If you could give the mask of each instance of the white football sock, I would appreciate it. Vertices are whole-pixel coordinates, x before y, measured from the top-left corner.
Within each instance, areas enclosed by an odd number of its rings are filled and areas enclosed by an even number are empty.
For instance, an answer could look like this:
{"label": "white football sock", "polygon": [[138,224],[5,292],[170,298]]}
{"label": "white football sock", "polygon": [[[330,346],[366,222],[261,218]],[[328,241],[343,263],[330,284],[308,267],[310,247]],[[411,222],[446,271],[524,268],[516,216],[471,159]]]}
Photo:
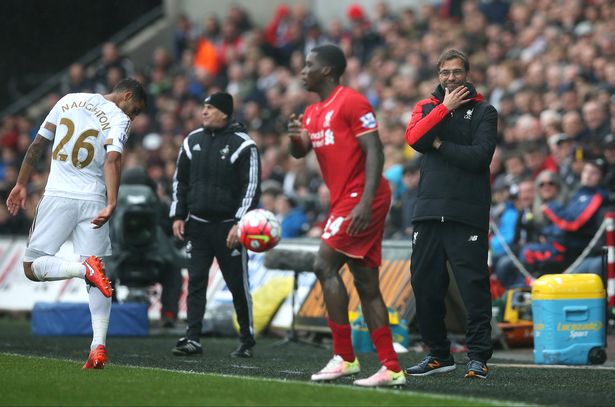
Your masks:
{"label": "white football sock", "polygon": [[85,278],[85,267],[82,263],[67,261],[54,256],[43,256],[34,260],[32,264],[32,271],[39,281],[54,281],[72,278]]}
{"label": "white football sock", "polygon": [[112,302],[112,298],[108,298],[103,295],[97,287],[90,287],[89,292],[89,306],[91,314],[93,334],[93,337],[91,345],[91,351],[98,345],[105,345],[109,322]]}

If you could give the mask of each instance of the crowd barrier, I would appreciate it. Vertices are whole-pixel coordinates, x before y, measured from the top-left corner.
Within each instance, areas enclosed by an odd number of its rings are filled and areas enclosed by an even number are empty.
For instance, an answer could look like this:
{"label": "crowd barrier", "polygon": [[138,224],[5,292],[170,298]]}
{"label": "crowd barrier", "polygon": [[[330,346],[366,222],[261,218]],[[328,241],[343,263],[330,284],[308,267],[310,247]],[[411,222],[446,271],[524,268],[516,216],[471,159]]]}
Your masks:
{"label": "crowd barrier", "polygon": [[[569,265],[561,274],[573,274],[581,263],[588,256],[605,232],[606,242],[606,265],[605,270],[597,270],[596,274],[600,274],[606,283],[607,297],[607,303],[609,307],[615,307],[615,212],[607,212],[603,221],[588,245],[574,262]],[[525,278],[530,285],[535,281],[535,277],[531,275],[505,241],[495,223],[491,222],[490,227],[494,237],[500,241],[507,255],[512,261],[517,269]]]}
{"label": "crowd barrier", "polygon": [[[26,244],[26,237],[0,238],[0,311],[30,312],[36,303],[45,302],[88,303],[88,297],[83,280],[73,279],[51,282],[32,282],[23,275],[22,258]],[[414,304],[410,282],[409,264],[411,245],[409,240],[403,241],[384,241],[383,246],[383,264],[381,270],[381,287],[384,299],[388,307],[394,309],[402,319],[410,320],[414,313]],[[314,331],[327,331],[326,315],[320,287],[313,272],[300,272],[296,296],[295,309],[291,310],[291,299],[289,295],[272,318],[270,326],[275,329],[289,329],[293,313],[297,315],[296,328]],[[220,310],[232,308],[232,296],[215,261],[210,271],[207,295],[208,301],[205,319],[212,321],[222,314]],[[249,252],[250,287],[252,292],[276,277],[293,277],[293,271],[268,269],[264,264],[264,254]],[[278,248],[287,250],[314,251],[318,249],[319,239],[287,239],[279,244]],[[149,315],[150,319],[160,318],[160,284],[149,288],[150,300]],[[349,311],[355,311],[359,304],[358,296],[353,284],[350,272],[345,268],[340,272],[348,289],[350,302]],[[182,292],[179,303],[179,318],[185,318],[186,312],[187,271],[184,268]],[[59,251],[58,256],[71,260],[79,260],[74,254],[71,243],[67,242]],[[121,302],[127,295],[127,287],[118,286],[117,297]]]}

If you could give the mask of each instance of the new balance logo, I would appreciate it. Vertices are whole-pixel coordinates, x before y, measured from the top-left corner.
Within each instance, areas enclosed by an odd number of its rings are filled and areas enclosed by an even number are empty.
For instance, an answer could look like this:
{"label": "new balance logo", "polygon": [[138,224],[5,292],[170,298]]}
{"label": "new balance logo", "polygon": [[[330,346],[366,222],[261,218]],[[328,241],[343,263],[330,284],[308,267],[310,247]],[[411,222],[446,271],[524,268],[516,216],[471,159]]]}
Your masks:
{"label": "new balance logo", "polygon": [[198,144],[191,150],[194,151],[201,151],[201,148],[199,144]]}
{"label": "new balance logo", "polygon": [[412,243],[415,244],[416,244],[416,241],[418,236],[418,232],[414,232],[413,235]]}
{"label": "new balance logo", "polygon": [[235,249],[231,252],[231,256],[236,256],[241,255],[241,252],[239,250]]}
{"label": "new balance logo", "polygon": [[471,242],[477,241],[478,237],[477,235],[471,235],[468,240],[469,241],[473,241]]}

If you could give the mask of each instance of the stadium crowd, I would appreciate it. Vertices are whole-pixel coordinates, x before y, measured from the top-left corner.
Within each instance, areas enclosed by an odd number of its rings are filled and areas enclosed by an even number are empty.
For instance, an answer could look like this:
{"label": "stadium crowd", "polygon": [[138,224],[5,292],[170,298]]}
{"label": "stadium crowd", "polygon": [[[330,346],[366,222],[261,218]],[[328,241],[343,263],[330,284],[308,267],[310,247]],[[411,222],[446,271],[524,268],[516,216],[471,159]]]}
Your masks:
{"label": "stadium crowd", "polygon": [[[407,238],[413,229],[409,221],[419,180],[417,160],[421,157],[406,144],[405,132],[414,103],[430,94],[437,81],[436,60],[447,47],[463,50],[470,56],[471,69],[469,79],[499,112],[499,143],[491,166],[493,197],[492,221],[499,226],[504,241],[520,254],[522,262],[537,272],[543,271],[545,260],[558,257],[558,268],[567,265],[586,246],[600,224],[603,211],[615,202],[615,11],[609,0],[451,0],[438,3],[424,3],[418,8],[393,9],[383,0],[370,10],[355,3],[347,8],[345,18],[323,25],[305,5],[279,6],[264,28],[252,24],[249,12],[234,4],[224,16],[211,15],[198,22],[185,15],[177,16],[172,49],[157,48],[146,66],[137,67],[111,43],[104,44],[99,62],[94,66],[72,65],[58,90],[47,97],[49,108],[66,92],[107,92],[121,79],[130,75],[145,84],[150,98],[149,109],[134,120],[124,159],[124,168],[142,166],[157,183],[159,198],[168,201],[179,147],[188,132],[200,126],[203,98],[216,91],[227,91],[235,97],[235,117],[247,125],[262,154],[262,205],[281,217],[284,237],[319,236],[328,204],[328,192],[322,182],[314,156],[304,161],[289,156],[285,126],[291,113],[300,113],[314,98],[303,89],[299,76],[307,51],[318,44],[333,43],[340,45],[349,59],[343,83],[363,93],[377,111],[380,135],[385,149],[385,175],[394,190],[385,238]],[[17,177],[18,167],[43,118],[18,115],[0,118],[0,200],[4,202]],[[0,234],[26,234],[47,177],[44,162],[32,178],[30,198],[26,210],[13,219],[0,204]],[[493,239],[494,266],[507,257],[499,239]],[[594,168],[597,179],[589,180],[582,174]]]}

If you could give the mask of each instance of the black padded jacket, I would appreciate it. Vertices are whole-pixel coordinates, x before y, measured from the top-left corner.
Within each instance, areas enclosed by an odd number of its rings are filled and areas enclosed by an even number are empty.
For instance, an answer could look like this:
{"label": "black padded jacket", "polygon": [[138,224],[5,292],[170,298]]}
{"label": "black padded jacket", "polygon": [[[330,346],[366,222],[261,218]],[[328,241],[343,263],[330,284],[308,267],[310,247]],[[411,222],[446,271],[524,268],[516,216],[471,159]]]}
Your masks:
{"label": "black padded jacket", "polygon": [[186,220],[190,217],[203,221],[215,222],[222,221],[238,221],[245,213],[258,205],[260,194],[261,163],[257,146],[247,133],[244,125],[236,121],[231,121],[226,127],[214,130],[202,128],[193,131],[185,138],[179,152],[173,183],[173,198],[169,214],[173,220],[181,219]]}

